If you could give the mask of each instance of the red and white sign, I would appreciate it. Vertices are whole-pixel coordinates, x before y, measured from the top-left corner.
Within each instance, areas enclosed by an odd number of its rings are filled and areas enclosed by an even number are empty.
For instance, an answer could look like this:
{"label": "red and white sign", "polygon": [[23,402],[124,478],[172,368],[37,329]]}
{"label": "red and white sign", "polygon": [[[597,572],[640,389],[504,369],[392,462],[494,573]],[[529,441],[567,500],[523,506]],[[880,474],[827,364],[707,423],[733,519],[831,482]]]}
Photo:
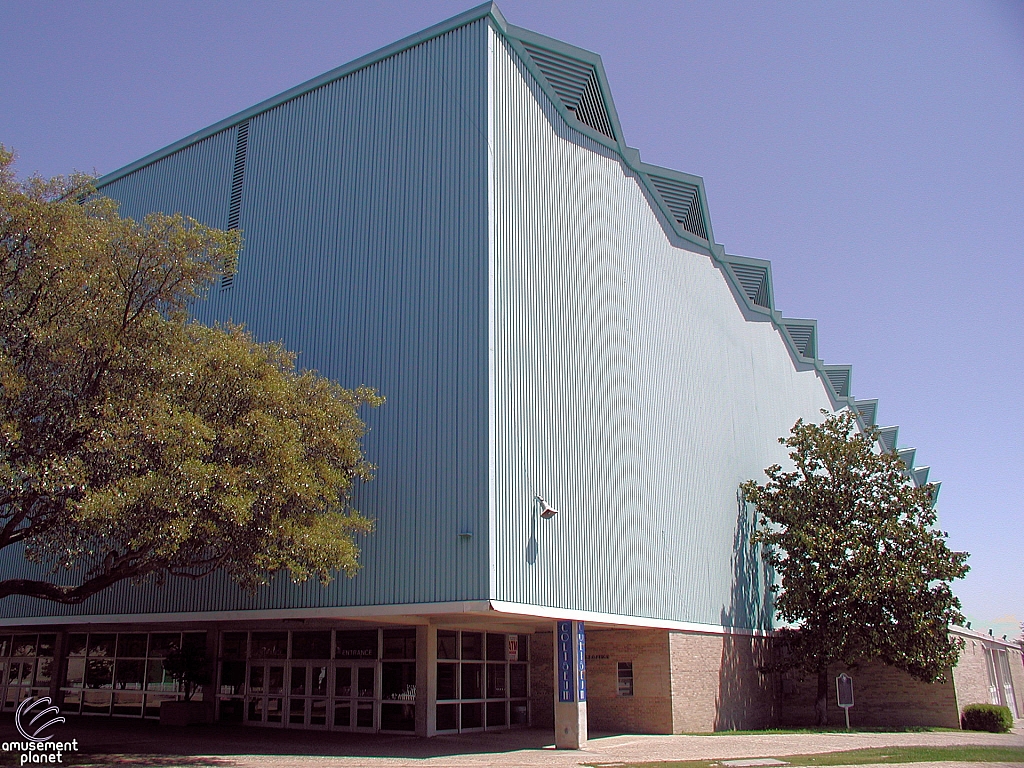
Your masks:
{"label": "red and white sign", "polygon": [[507,646],[506,653],[508,661],[518,661],[519,647],[518,635],[511,634],[507,636]]}

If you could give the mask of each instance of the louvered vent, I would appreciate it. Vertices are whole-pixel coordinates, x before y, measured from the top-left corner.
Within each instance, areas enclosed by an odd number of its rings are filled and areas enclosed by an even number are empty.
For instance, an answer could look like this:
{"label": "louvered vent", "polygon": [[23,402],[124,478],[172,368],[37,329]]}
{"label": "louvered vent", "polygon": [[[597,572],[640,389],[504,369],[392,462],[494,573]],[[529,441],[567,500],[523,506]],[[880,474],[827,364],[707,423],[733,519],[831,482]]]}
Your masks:
{"label": "louvered vent", "polygon": [[903,461],[906,466],[908,474],[912,473],[916,453],[916,449],[912,448],[902,449],[897,451],[897,456]]}
{"label": "louvered vent", "polygon": [[790,323],[786,322],[784,326],[795,344],[799,353],[806,358],[815,358],[816,354],[815,333],[815,326],[812,324]]}
{"label": "louvered vent", "polygon": [[830,367],[825,369],[825,374],[833,390],[838,397],[849,397],[850,393],[850,377],[851,371],[849,367]]}
{"label": "louvered vent", "polygon": [[877,400],[855,401],[855,406],[863,421],[868,426],[876,426]]}
{"label": "louvered vent", "polygon": [[[238,126],[228,215],[227,230],[238,230],[241,204],[246,162],[249,126],[249,122],[245,121]],[[221,286],[222,290],[232,287],[234,278],[237,271],[237,263],[230,264],[222,279]]]}
{"label": "louvered vent", "polygon": [[915,482],[918,487],[925,485],[927,482],[930,467],[925,466],[913,469],[913,475]]}
{"label": "louvered vent", "polygon": [[707,233],[700,206],[697,186],[680,180],[649,174],[649,178],[676,222],[687,232],[708,241]]}
{"label": "louvered vent", "polygon": [[730,263],[730,266],[741,285],[744,292],[754,305],[767,309],[771,308],[767,265],[763,266],[734,263]]}
{"label": "louvered vent", "polygon": [[886,427],[879,430],[879,440],[888,452],[894,451],[897,444],[898,428],[896,425],[891,427]]}
{"label": "louvered vent", "polygon": [[534,63],[540,70],[567,110],[580,122],[611,139],[615,138],[602,96],[596,69],[594,65],[523,42],[524,47]]}

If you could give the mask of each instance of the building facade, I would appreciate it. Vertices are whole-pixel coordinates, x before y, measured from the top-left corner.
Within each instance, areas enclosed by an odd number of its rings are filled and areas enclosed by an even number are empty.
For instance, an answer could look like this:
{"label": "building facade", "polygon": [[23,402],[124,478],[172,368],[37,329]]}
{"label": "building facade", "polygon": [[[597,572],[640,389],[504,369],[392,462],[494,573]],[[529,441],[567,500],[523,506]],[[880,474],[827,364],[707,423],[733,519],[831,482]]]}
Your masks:
{"label": "building facade", "polygon": [[[300,363],[348,386],[373,385],[388,401],[367,416],[366,454],[378,467],[376,480],[358,489],[356,507],[376,520],[376,532],[360,541],[362,570],[324,586],[279,579],[249,595],[218,574],[198,582],[170,578],[165,586],[121,584],[70,608],[14,596],[1,602],[7,710],[30,693],[49,691],[70,711],[100,715],[157,716],[161,702],[180,697],[160,661],[175,644],[200,644],[216,662],[217,681],[201,693],[216,719],[253,725],[434,734],[552,723],[564,703],[593,728],[672,732],[758,726],[779,718],[779,682],[758,673],[772,626],[771,575],[749,549],[751,520],[738,486],[786,455],[776,440],[796,422],[849,407],[874,426],[877,402],[851,396],[851,369],[818,359],[815,321],[784,318],[774,306],[770,263],[729,254],[715,242],[701,178],[645,163],[625,144],[599,56],[507,23],[489,3],[310,81],[99,179],[99,188],[136,219],[151,211],[180,212],[217,227],[244,231],[238,268],[193,309],[198,321],[241,321],[259,340],[282,340]],[[558,689],[559,626],[572,621],[572,702]],[[881,431],[885,450],[898,450],[918,485],[928,478],[892,427]],[[4,551],[3,572],[33,572],[18,552]]]}

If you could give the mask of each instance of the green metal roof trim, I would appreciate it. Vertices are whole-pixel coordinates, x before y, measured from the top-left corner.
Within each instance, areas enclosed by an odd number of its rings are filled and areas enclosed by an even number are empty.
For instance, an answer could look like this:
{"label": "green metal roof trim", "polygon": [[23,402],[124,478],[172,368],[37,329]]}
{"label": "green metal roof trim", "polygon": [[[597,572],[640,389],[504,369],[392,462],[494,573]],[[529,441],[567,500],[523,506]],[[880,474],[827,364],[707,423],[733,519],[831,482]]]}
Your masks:
{"label": "green metal roof trim", "polygon": [[[798,361],[814,365],[838,409],[846,406],[858,412],[862,427],[873,425],[878,401],[855,401],[850,394],[851,366],[827,366],[817,356],[817,326],[815,320],[787,319],[775,310],[769,261],[725,254],[724,246],[715,243],[704,185],[701,177],[643,162],[637,149],[626,146],[600,55],[508,23],[495,3],[488,2],[327,72],[231,116],[98,179],[99,188],[269,110],[390,57],[483,18],[488,18],[496,31],[508,41],[567,124],[599,144],[615,152],[626,167],[634,172],[674,235],[718,262],[748,310],[768,317]],[[879,440],[884,450],[896,450],[896,427],[883,429]],[[872,403],[870,417],[859,404]]]}

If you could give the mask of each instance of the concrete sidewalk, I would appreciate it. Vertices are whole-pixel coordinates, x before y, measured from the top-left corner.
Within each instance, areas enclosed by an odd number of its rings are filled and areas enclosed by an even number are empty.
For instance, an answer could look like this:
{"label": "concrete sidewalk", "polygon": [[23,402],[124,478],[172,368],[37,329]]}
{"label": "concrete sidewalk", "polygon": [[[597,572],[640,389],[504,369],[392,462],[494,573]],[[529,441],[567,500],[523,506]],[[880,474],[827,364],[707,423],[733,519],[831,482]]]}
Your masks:
{"label": "concrete sidewalk", "polygon": [[[584,751],[555,751],[552,731],[536,729],[420,739],[412,737],[216,726],[181,728],[162,727],[150,721],[71,717],[66,724],[55,726],[55,737],[61,740],[77,739],[81,750],[71,761],[98,765],[175,766],[234,768],[316,768],[365,766],[371,768],[478,768],[482,766],[566,768],[592,763],[609,765],[625,762],[773,757],[873,747],[979,745],[1024,747],[1024,728],[1005,735],[973,732],[780,734],[685,736],[597,735]],[[0,741],[20,740],[10,715],[0,720]],[[17,754],[0,753],[4,765],[17,765]],[[952,763],[942,763],[943,768],[951,768]]]}

